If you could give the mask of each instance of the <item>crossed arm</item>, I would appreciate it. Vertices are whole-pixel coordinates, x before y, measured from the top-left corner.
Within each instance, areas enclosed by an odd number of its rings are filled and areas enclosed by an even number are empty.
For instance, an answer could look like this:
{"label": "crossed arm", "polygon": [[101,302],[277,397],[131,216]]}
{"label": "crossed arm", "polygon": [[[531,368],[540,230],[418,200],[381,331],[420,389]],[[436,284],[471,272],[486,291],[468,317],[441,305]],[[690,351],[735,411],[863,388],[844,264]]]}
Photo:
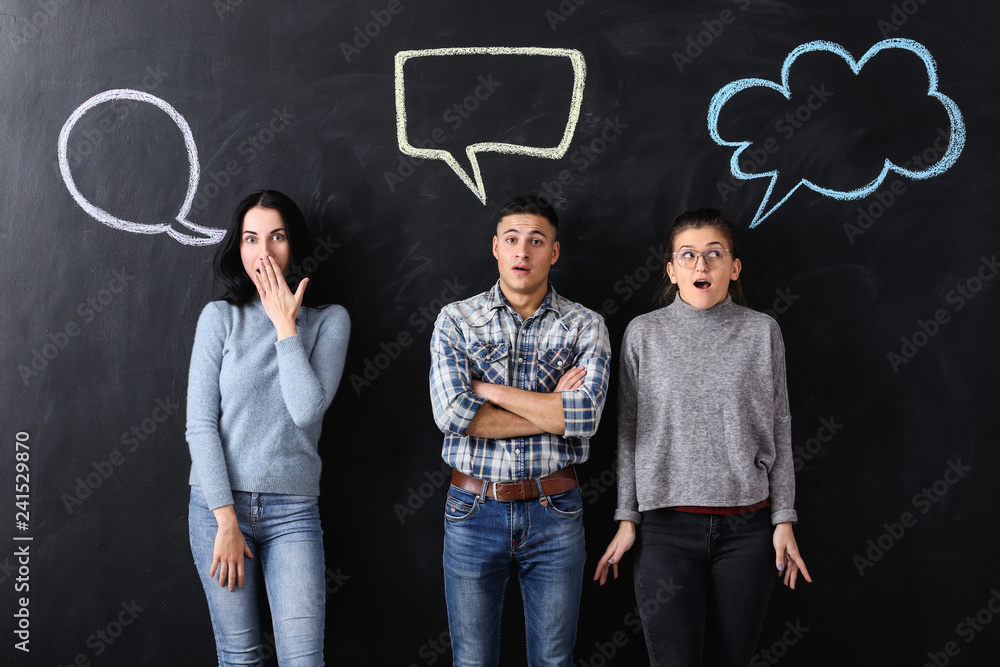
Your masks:
{"label": "crossed arm", "polygon": [[576,365],[564,372],[551,392],[536,392],[481,381],[473,378],[466,352],[466,341],[460,326],[445,309],[440,313],[431,338],[431,357],[430,384],[433,413],[438,427],[447,434],[494,439],[520,437],[549,433],[564,437],[589,437],[596,428],[606,395],[610,349],[603,321],[595,322],[586,335],[576,341]]}
{"label": "crossed arm", "polygon": [[485,438],[510,438],[548,433],[563,435],[565,428],[564,409],[560,392],[580,388],[586,372],[583,367],[577,366],[571,368],[564,373],[551,393],[533,392],[503,385],[498,385],[476,380],[471,381],[472,392],[488,401],[479,408],[466,430],[467,435]]}

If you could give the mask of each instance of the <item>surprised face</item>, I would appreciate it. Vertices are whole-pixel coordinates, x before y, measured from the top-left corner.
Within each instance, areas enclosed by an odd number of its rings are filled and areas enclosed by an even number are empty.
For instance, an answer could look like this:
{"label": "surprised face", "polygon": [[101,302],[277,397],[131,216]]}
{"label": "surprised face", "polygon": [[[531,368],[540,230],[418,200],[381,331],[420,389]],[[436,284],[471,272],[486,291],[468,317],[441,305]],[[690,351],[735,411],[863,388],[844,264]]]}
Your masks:
{"label": "surprised face", "polygon": [[[667,265],[667,271],[670,281],[678,286],[680,298],[686,303],[698,309],[708,309],[724,301],[727,297],[730,283],[738,278],[741,270],[741,260],[734,259],[728,249],[727,236],[720,230],[713,227],[703,227],[684,230],[677,235],[672,250],[675,254]],[[681,266],[683,252],[693,259],[693,264],[689,269]],[[720,264],[717,266],[709,266],[710,262]]]}

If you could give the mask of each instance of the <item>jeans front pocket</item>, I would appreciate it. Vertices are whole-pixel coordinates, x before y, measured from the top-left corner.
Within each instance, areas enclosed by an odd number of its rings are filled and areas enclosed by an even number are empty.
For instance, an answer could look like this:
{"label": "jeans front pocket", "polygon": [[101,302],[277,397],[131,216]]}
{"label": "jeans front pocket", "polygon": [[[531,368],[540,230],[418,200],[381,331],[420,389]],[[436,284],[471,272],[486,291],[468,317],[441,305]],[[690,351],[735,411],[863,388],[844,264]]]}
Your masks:
{"label": "jeans front pocket", "polygon": [[451,485],[448,492],[445,505],[445,520],[453,522],[460,522],[471,518],[475,513],[479,505],[479,497],[475,494],[455,486]]}
{"label": "jeans front pocket", "polygon": [[583,511],[582,496],[580,487],[576,487],[568,491],[556,495],[548,496],[547,508],[559,516],[570,518],[578,517]]}

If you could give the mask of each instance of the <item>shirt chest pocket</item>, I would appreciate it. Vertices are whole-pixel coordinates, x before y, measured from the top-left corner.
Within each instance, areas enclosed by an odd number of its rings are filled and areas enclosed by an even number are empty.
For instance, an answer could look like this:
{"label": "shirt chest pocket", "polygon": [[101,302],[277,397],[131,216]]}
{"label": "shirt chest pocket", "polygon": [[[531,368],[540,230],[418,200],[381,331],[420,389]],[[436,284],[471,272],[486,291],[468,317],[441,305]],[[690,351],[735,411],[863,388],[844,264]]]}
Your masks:
{"label": "shirt chest pocket", "polygon": [[557,347],[545,350],[539,357],[538,370],[538,385],[542,391],[552,391],[563,374],[572,367],[574,356],[573,348],[567,347]]}
{"label": "shirt chest pocket", "polygon": [[479,379],[489,383],[503,385],[507,384],[507,371],[509,347],[506,342],[500,343],[494,343],[476,342],[469,347],[468,352],[472,373],[475,379]]}

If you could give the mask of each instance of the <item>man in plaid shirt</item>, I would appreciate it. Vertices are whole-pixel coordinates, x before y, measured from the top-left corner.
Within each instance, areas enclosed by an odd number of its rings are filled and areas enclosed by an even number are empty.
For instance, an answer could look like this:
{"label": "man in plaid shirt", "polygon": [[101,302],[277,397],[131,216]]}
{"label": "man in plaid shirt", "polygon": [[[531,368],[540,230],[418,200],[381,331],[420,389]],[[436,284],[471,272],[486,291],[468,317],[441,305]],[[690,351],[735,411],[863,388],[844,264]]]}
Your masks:
{"label": "man in plaid shirt", "polygon": [[444,306],[437,319],[431,341],[430,387],[435,421],[445,435],[442,456],[454,470],[445,509],[444,575],[454,665],[498,665],[503,600],[511,570],[517,574],[524,602],[528,660],[531,665],[571,665],[585,561],[581,492],[572,465],[589,459],[589,439],[596,431],[605,400],[609,376],[610,346],[606,325],[598,314],[558,295],[548,283],[549,269],[559,258],[556,212],[544,199],[524,195],[508,202],[500,211],[493,247],[499,270],[499,283],[480,295]]}

